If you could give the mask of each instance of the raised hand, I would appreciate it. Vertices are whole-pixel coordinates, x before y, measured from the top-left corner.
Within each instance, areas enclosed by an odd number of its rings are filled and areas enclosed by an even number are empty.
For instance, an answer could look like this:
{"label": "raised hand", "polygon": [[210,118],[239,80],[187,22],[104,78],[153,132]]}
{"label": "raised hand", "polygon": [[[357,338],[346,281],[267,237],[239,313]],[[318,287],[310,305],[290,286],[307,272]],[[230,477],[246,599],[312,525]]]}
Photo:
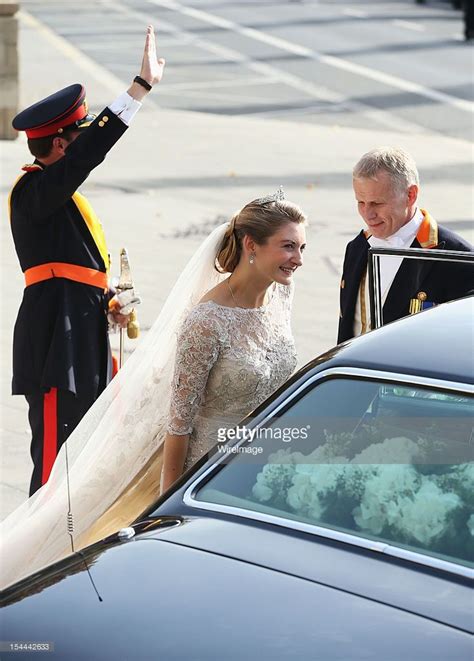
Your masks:
{"label": "raised hand", "polygon": [[140,76],[152,86],[159,83],[162,80],[165,62],[164,58],[157,58],[156,50],[155,33],[152,25],[148,25],[142,62]]}

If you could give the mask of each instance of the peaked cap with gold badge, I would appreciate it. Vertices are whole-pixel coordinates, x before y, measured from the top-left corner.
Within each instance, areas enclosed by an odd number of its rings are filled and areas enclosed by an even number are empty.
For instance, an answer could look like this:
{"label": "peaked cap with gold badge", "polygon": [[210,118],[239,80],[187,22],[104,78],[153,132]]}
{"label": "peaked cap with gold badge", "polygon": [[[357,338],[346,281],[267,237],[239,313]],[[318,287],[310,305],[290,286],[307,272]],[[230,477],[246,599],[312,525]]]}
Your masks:
{"label": "peaked cap with gold badge", "polygon": [[83,129],[89,126],[96,116],[89,114],[86,98],[86,90],[82,84],[72,84],[54,93],[42,100],[30,106],[18,114],[13,120],[12,125],[18,131],[24,131],[29,139],[41,138],[62,133],[65,128]]}

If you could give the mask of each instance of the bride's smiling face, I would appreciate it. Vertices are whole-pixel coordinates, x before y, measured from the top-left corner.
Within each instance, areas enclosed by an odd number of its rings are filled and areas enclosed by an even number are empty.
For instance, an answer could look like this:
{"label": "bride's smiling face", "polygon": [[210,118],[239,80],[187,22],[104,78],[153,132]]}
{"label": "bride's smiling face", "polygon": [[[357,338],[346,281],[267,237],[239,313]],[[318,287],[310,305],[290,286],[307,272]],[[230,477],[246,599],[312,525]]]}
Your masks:
{"label": "bride's smiling face", "polygon": [[252,266],[262,275],[266,276],[272,281],[285,285],[290,284],[294,273],[303,263],[303,253],[306,246],[306,237],[305,228],[302,223],[288,222],[274,234],[268,238],[264,245],[256,245],[254,250],[255,256],[254,262]]}

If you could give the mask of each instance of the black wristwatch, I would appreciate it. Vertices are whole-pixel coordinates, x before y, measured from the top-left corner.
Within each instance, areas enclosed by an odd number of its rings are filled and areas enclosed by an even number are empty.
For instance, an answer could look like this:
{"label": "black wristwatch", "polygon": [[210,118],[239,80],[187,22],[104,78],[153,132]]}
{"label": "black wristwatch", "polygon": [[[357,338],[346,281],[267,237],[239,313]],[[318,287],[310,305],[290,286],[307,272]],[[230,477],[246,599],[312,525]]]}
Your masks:
{"label": "black wristwatch", "polygon": [[144,79],[140,76],[136,75],[138,76],[135,76],[134,81],[143,87],[148,91],[151,91],[152,89],[152,85],[151,85]]}

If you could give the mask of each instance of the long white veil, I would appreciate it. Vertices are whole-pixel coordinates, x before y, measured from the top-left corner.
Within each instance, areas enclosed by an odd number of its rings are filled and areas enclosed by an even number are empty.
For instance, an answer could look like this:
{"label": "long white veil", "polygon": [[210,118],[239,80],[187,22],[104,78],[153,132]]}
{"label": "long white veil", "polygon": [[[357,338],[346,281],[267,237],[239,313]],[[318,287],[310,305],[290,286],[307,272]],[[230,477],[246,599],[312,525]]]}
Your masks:
{"label": "long white veil", "polygon": [[153,326],[123,367],[87,413],[59,452],[48,482],[28,500],[8,516],[0,525],[2,588],[70,553],[73,541],[76,551],[130,523],[153,503],[159,494],[162,447],[169,404],[177,334],[184,317],[206,292],[225,277],[214,269],[216,254],[228,226],[226,222],[216,228],[200,246],[178,279]]}

